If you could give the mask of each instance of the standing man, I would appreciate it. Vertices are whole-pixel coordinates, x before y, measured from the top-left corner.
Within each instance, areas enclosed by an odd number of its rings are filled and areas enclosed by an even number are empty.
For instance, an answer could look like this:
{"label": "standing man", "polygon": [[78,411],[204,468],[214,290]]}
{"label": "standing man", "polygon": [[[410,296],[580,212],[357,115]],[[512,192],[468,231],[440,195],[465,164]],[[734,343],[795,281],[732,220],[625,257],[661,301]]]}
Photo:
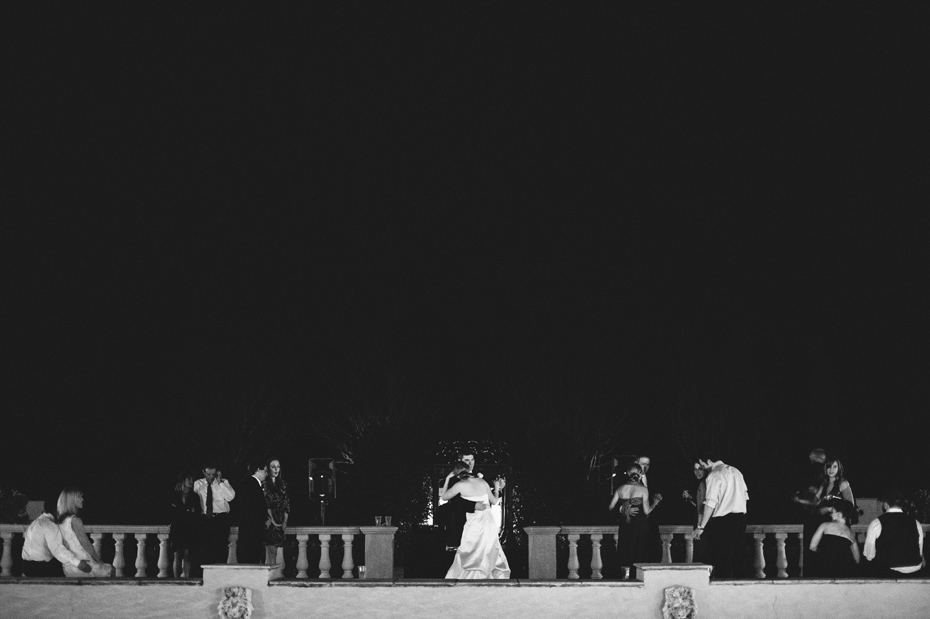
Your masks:
{"label": "standing man", "polygon": [[[662,555],[662,548],[659,530],[653,512],[646,515],[646,555],[649,562],[660,562]],[[639,456],[635,460],[642,470],[642,474],[639,481],[646,487],[649,497],[657,496],[658,500],[654,502],[656,506],[661,499],[661,495],[657,494],[655,486],[650,487],[648,479],[648,474],[651,464],[651,459],[647,456]]]}
{"label": "standing man", "polygon": [[253,474],[245,480],[237,503],[238,523],[237,562],[241,564],[260,564],[265,555],[263,539],[266,524],[269,520],[269,514],[265,499],[263,485],[268,473],[265,463],[249,465],[248,469]]}
{"label": "standing man", "polygon": [[199,497],[202,511],[198,532],[198,548],[196,565],[198,568],[204,564],[227,564],[230,525],[229,502],[235,498],[236,494],[229,482],[223,478],[221,473],[212,462],[208,462],[203,469],[204,477],[195,481],[193,490]]}
{"label": "standing man", "polygon": [[75,555],[63,544],[61,532],[54,516],[56,509],[57,498],[44,501],[44,512],[30,524],[25,533],[22,554],[23,563],[22,568],[24,575],[28,577],[64,577],[62,564],[75,566],[85,573],[89,573],[93,570],[88,562],[80,559]]}
{"label": "standing man", "polygon": [[740,471],[734,467],[727,465],[712,453],[708,453],[697,460],[697,464],[706,471],[705,509],[699,525],[694,532],[694,540],[700,540],[706,534],[709,558],[713,568],[712,577],[717,578],[733,578],[736,561],[741,549],[746,527],[747,502],[749,498],[747,487]]}
{"label": "standing man", "polygon": [[869,523],[863,553],[876,575],[880,577],[899,577],[903,575],[914,574],[924,567],[923,549],[924,533],[920,523],[915,519],[905,514],[902,508],[903,498],[899,492],[893,491],[887,494],[883,501],[884,514]]}
{"label": "standing man", "polygon": [[[445,526],[445,551],[456,551],[461,541],[462,534],[467,518],[467,513],[473,513],[477,510],[482,511],[488,507],[482,503],[478,503],[464,499],[460,496],[455,496],[451,501],[445,502],[442,505],[446,513]],[[471,475],[483,478],[482,473],[476,473],[474,469],[476,460],[474,453],[470,450],[463,450],[457,456],[458,460],[468,466],[468,471]],[[450,471],[445,478],[452,485],[451,479],[454,475],[454,471]],[[491,491],[496,493],[496,489]]]}

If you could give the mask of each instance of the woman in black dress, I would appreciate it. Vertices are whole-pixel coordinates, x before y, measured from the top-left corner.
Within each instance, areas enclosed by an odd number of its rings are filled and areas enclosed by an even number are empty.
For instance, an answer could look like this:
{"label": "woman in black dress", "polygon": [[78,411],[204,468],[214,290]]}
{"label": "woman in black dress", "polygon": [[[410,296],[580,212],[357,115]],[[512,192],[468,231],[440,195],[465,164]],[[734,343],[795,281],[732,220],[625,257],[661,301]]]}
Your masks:
{"label": "woman in black dress", "polygon": [[170,523],[169,546],[171,550],[172,564],[175,578],[188,578],[190,574],[190,555],[195,539],[196,518],[200,511],[200,502],[196,494],[192,492],[193,484],[193,476],[187,473],[181,473],[175,486],[170,507]]}
{"label": "woman in black dress", "polygon": [[848,577],[856,575],[860,561],[860,554],[858,544],[849,526],[852,515],[857,510],[853,504],[845,500],[834,501],[830,514],[830,521],[821,524],[815,532],[810,545],[810,549],[815,555],[813,575],[821,577]]}
{"label": "woman in black dress", "polygon": [[648,529],[646,517],[662,499],[661,494],[654,494],[651,500],[648,490],[640,481],[642,470],[639,464],[633,463],[627,468],[628,482],[619,487],[615,492],[608,509],[609,511],[619,504],[620,520],[617,536],[617,544],[618,560],[623,572],[620,579],[632,579],[634,562],[648,562]]}
{"label": "woman in black dress", "polygon": [[268,514],[264,538],[266,553],[266,564],[273,565],[277,563],[277,551],[284,545],[287,523],[290,513],[290,502],[286,484],[281,474],[282,470],[280,460],[272,459],[269,463],[269,474],[264,483],[264,492]]}

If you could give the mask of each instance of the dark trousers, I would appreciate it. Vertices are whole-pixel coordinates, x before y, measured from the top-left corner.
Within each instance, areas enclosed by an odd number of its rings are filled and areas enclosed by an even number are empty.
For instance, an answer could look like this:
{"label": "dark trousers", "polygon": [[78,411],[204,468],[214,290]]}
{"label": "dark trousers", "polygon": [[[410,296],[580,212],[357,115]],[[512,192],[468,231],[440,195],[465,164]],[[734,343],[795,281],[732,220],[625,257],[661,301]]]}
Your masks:
{"label": "dark trousers", "polygon": [[713,568],[712,578],[733,578],[738,560],[743,548],[746,525],[746,513],[732,513],[719,517],[712,517],[708,523],[703,539],[707,542],[708,558]]}
{"label": "dark trousers", "polygon": [[207,564],[226,564],[228,557],[230,522],[228,514],[219,514],[212,516],[200,515],[198,526],[198,536],[195,555],[195,562],[198,567]]}
{"label": "dark trousers", "polygon": [[23,576],[40,578],[49,577],[64,577],[63,568],[61,563],[55,559],[47,562],[43,561],[32,561],[24,559],[22,563]]}
{"label": "dark trousers", "polygon": [[239,536],[237,542],[237,560],[239,564],[261,564],[265,556],[263,540],[264,527],[245,526],[239,525]]}

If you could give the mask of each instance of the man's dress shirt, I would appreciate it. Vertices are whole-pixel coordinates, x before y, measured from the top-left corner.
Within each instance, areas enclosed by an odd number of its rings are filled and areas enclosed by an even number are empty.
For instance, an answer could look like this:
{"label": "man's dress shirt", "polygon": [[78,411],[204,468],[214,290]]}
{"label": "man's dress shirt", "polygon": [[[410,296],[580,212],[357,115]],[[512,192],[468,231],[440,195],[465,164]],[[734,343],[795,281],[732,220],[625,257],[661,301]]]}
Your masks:
{"label": "man's dress shirt", "polygon": [[704,503],[706,507],[705,511],[709,509],[713,517],[721,517],[733,513],[747,513],[748,490],[740,470],[722,463],[712,468],[707,478]]}
{"label": "man's dress shirt", "polygon": [[[227,480],[225,479],[218,483],[215,479],[212,484],[213,514],[224,514],[230,511],[229,502],[235,498],[236,494],[234,490]],[[200,498],[200,502],[203,515],[208,513],[206,502],[207,500],[207,482],[205,478],[201,478],[194,482],[193,490]]]}
{"label": "man's dress shirt", "polygon": [[[874,561],[876,554],[876,541],[881,536],[882,530],[882,525],[880,519],[876,518],[869,524],[863,549],[863,554],[868,561]],[[921,564],[911,566],[895,567],[889,568],[901,573],[907,574],[919,571],[924,566]],[[923,557],[923,551],[924,533],[921,524],[915,519],[918,535],[919,556]],[[892,507],[885,512],[888,513],[903,512],[902,508]]]}
{"label": "man's dress shirt", "polygon": [[44,512],[30,524],[26,531],[22,553],[22,559],[37,562],[49,562],[54,558],[64,565],[78,566],[81,560],[63,544],[61,532],[58,525],[50,514]]}

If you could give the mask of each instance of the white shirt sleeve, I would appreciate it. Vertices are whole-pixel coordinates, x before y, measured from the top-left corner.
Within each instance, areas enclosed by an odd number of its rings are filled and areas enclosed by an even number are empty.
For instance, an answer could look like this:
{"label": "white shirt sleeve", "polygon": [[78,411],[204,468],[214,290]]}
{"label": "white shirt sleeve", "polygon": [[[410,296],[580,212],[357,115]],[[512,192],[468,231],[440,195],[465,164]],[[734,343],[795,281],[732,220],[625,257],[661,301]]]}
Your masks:
{"label": "white shirt sleeve", "polygon": [[863,554],[867,560],[871,561],[875,558],[876,552],[876,540],[881,535],[882,529],[880,520],[876,517],[868,526],[865,543],[863,549]]}

